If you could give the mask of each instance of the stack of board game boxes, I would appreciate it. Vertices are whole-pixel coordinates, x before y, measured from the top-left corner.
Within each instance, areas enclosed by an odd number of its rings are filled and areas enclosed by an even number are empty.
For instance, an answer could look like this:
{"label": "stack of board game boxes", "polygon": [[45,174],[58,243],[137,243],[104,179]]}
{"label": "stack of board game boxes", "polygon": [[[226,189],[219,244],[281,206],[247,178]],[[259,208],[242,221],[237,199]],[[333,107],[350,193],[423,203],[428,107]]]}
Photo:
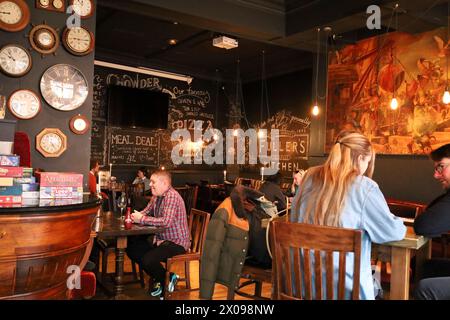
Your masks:
{"label": "stack of board game boxes", "polygon": [[16,155],[0,155],[0,205],[19,205],[27,201],[35,199],[39,199],[39,184],[37,183],[32,175],[33,169],[19,166],[20,162],[20,156]]}

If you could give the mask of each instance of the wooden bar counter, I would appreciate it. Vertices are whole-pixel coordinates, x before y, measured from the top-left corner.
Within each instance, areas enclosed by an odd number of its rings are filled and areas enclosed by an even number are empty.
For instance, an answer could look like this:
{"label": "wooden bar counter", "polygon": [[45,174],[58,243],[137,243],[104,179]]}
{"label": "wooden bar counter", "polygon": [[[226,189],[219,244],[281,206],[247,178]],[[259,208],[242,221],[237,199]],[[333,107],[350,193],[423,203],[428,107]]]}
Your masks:
{"label": "wooden bar counter", "polygon": [[69,275],[66,271],[70,265],[77,265],[82,269],[90,252],[91,246],[91,234],[92,224],[100,206],[100,200],[95,197],[85,196],[81,199],[71,199],[41,200],[38,204],[24,205],[17,207],[0,207],[0,299],[66,299],[68,290],[66,282]]}

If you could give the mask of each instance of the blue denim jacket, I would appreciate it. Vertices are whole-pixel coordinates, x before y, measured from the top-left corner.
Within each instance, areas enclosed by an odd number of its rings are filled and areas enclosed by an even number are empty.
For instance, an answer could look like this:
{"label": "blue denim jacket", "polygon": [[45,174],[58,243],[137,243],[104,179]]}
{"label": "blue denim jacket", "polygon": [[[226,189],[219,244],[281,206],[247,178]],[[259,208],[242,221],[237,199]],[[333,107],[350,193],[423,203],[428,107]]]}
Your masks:
{"label": "blue denim jacket", "polygon": [[[341,227],[352,229],[359,229],[363,231],[362,237],[361,258],[360,293],[360,299],[374,299],[374,291],[371,267],[371,243],[381,243],[400,240],[404,238],[406,230],[402,220],[391,213],[385,199],[376,182],[369,178],[364,176],[359,176],[350,188],[346,199],[341,218]],[[292,222],[303,222],[302,214],[308,202],[307,193],[301,200],[300,209],[295,207],[299,196],[298,192],[293,201],[294,206],[290,218]],[[353,254],[347,254],[346,265],[346,296],[350,298],[350,294],[353,282]],[[334,279],[337,281],[338,262],[335,256],[333,259],[336,273]],[[326,292],[326,286],[322,289]],[[304,188],[308,189],[308,184]]]}

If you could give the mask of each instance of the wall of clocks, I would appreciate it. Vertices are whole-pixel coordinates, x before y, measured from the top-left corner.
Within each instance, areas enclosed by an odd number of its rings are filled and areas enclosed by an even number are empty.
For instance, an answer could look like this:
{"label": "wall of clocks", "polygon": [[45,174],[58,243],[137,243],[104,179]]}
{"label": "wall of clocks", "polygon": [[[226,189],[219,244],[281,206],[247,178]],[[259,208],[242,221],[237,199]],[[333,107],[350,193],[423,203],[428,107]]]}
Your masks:
{"label": "wall of clocks", "polygon": [[[95,30],[95,10],[97,0],[0,0],[0,95],[5,97],[5,119],[17,119],[16,130],[27,133],[33,142],[31,153],[33,167],[41,167],[47,170],[85,172],[89,171],[92,106],[92,88],[94,69],[94,60],[95,34],[90,30]],[[81,26],[70,30],[66,28],[67,17],[66,11],[70,4],[81,19]]]}

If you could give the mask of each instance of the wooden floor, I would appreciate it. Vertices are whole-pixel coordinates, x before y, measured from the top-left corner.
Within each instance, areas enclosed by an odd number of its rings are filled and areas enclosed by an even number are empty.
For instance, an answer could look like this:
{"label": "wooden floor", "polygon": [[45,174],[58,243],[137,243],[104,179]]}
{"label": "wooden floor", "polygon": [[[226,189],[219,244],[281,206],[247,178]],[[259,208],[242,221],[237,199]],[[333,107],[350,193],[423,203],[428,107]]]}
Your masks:
{"label": "wooden floor", "polygon": [[[148,287],[149,279],[147,275],[145,275],[145,289],[141,288],[140,284],[135,282],[133,284],[133,278],[131,274],[131,262],[125,255],[125,272],[129,273],[124,280],[129,283],[125,285],[125,295],[134,300],[157,300],[158,298],[151,297],[148,293]],[[184,292],[180,292],[173,295],[171,299],[178,300],[200,300],[199,295],[199,291]],[[212,300],[227,300],[227,288],[221,284],[216,284]],[[191,285],[194,289],[199,287],[199,283],[198,262],[191,262]],[[105,300],[110,298],[102,288],[101,285],[97,286],[96,296],[91,299],[96,300]],[[269,298],[271,295],[271,283],[263,283],[262,295]],[[113,273],[115,269],[114,255],[110,255],[108,259],[108,273]],[[383,300],[389,300],[389,285],[383,281]],[[242,289],[242,291],[249,294],[253,294],[254,290],[254,285],[249,285]],[[180,275],[183,276],[184,269],[181,263],[179,266],[175,266],[175,272]],[[235,300],[251,300],[249,299],[235,294]],[[112,276],[106,286],[112,290]],[[413,285],[411,285],[410,297],[412,297]],[[179,286],[183,287],[184,283],[180,281]],[[241,279],[241,283],[245,281],[245,279]]]}
{"label": "wooden floor", "polygon": [[[146,274],[145,277],[146,289],[141,288],[140,283],[130,283],[125,286],[125,295],[134,300],[153,300],[158,299],[151,296],[147,293],[149,280]],[[173,295],[171,299],[178,300],[200,300],[199,295],[199,291],[184,292],[180,292]],[[199,287],[199,283],[198,262],[191,262],[191,285],[194,289]],[[226,300],[227,296],[227,288],[221,284],[216,284],[214,292],[213,300]],[[101,286],[97,286],[96,296],[92,299],[97,300],[104,300],[109,298]],[[270,297],[271,293],[271,284],[264,282],[262,294],[265,297]],[[108,259],[108,272],[114,272],[115,266],[114,255],[110,255]],[[125,272],[131,273],[131,262],[126,256],[125,261]],[[252,294],[254,289],[254,285],[244,287],[242,291],[247,293]],[[175,266],[175,272],[178,274],[183,275],[184,269],[181,264],[180,266]],[[249,300],[249,299],[235,294],[235,300]],[[125,281],[130,282],[134,280],[131,274],[126,276]],[[108,281],[107,286],[112,287],[112,282]],[[180,282],[179,286],[183,287],[184,283]]]}
{"label": "wooden floor", "polygon": [[[156,298],[152,297],[147,293],[149,280],[146,274],[145,276],[146,289],[141,288],[140,283],[130,283],[125,286],[125,293],[130,299],[139,300],[155,300]],[[172,297],[172,299],[187,300],[200,300],[198,291],[184,293],[186,292],[178,293]],[[191,284],[193,288],[199,288],[198,269],[198,263],[194,262],[191,262]],[[219,284],[216,284],[213,297],[213,300],[226,300],[227,294],[227,288]],[[102,289],[101,286],[97,286],[96,296],[92,299],[101,300],[110,299]],[[442,249],[440,243],[433,243],[433,257],[442,257]],[[271,284],[267,283],[264,283],[262,293],[264,297],[271,297]],[[108,259],[108,272],[114,272],[115,266],[114,255],[110,255]],[[383,283],[384,298],[385,300],[389,299],[389,284]],[[125,255],[125,272],[131,273],[131,262]],[[241,290],[252,295],[254,289],[254,285],[249,285]],[[180,265],[175,271],[182,276],[184,268]],[[235,300],[249,300],[249,299],[235,294]],[[131,275],[128,275],[126,281],[132,281],[133,279]],[[412,297],[413,285],[411,285],[410,297]],[[185,283],[180,283],[181,288]],[[112,287],[112,282],[109,287]],[[243,278],[241,281],[245,281]],[[450,252],[450,247],[448,251]]]}

